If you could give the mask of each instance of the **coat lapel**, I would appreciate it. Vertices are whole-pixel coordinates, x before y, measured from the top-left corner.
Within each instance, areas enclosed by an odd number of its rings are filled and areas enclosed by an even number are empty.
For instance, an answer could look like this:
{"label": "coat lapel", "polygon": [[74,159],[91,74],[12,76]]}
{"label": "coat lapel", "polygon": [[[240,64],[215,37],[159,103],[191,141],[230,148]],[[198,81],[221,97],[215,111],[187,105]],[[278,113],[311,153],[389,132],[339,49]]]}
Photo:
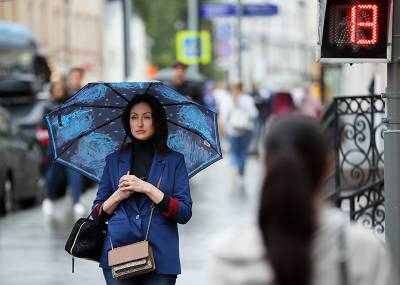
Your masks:
{"label": "coat lapel", "polygon": [[[126,150],[121,153],[119,159],[119,175],[117,183],[117,187],[118,185],[119,180],[124,174],[125,176],[130,169],[131,167],[132,152],[132,148],[130,147]],[[133,211],[128,209],[128,208],[132,208],[136,213],[138,209],[138,207],[133,197],[131,197],[127,199],[127,200],[124,204],[128,206],[124,209],[129,213],[132,214],[131,211]]]}
{"label": "coat lapel", "polygon": [[[162,154],[160,154],[156,152],[154,156],[150,170],[149,175],[147,182],[151,183],[152,185],[156,186],[163,172],[165,165],[166,160],[166,156]],[[145,199],[141,199],[140,202],[139,209],[141,209],[144,205],[149,203],[151,202],[149,198],[145,197]]]}
{"label": "coat lapel", "polygon": [[118,181],[124,174],[125,176],[130,169],[131,163],[132,154],[131,156],[132,149],[131,146],[130,148],[124,151],[120,154],[119,161],[119,174]]}

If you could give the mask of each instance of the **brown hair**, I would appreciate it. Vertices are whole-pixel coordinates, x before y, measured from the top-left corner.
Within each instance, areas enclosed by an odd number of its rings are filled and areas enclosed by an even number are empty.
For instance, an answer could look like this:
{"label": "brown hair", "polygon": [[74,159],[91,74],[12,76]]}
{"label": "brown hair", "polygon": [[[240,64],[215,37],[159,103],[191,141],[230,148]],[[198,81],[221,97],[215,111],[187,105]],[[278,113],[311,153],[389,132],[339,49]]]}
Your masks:
{"label": "brown hair", "polygon": [[316,216],[317,212],[316,205],[317,191],[323,178],[329,152],[326,136],[316,120],[308,117],[297,115],[289,115],[278,119],[271,127],[266,143],[267,155],[266,154],[267,173],[262,190],[258,219],[259,226],[261,230],[264,243],[267,250],[267,257],[275,273],[275,281],[277,285],[310,285],[312,272],[311,251],[312,236],[316,228]]}
{"label": "brown hair", "polygon": [[64,95],[64,98],[60,98],[60,100],[64,100],[68,98],[68,89],[66,84],[64,80],[57,80],[59,81],[55,81],[51,82],[49,89],[49,93],[54,100],[53,96],[54,90],[57,84],[61,84],[62,86],[63,91]]}
{"label": "brown hair", "polygon": [[79,67],[74,67],[69,70],[69,74],[74,73],[72,72],[76,72],[80,73],[80,75],[82,78],[85,74],[85,70],[83,68]]}

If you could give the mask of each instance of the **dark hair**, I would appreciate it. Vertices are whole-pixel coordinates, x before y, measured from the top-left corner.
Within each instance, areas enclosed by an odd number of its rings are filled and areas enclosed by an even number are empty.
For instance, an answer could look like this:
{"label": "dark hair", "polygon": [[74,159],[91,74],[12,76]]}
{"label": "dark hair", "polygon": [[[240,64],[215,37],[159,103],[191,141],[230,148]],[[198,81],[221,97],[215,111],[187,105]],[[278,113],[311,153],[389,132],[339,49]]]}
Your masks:
{"label": "dark hair", "polygon": [[154,146],[156,151],[161,153],[165,153],[170,150],[167,145],[168,133],[168,127],[166,118],[166,114],[163,106],[155,97],[150,95],[145,94],[143,95],[137,95],[131,99],[131,100],[126,106],[123,112],[122,117],[122,123],[126,134],[131,140],[135,140],[135,139],[131,132],[130,125],[130,112],[133,106],[137,104],[142,102],[147,103],[150,107],[152,111],[152,118],[154,130],[154,137],[153,135],[154,142]]}
{"label": "dark hair", "polygon": [[312,271],[311,264],[311,246],[312,236],[316,227],[316,194],[323,179],[324,172],[328,158],[328,147],[324,133],[317,121],[309,117],[298,115],[290,115],[280,118],[272,125],[266,141],[266,157],[267,173],[262,190],[258,220],[262,235],[267,251],[267,257],[275,273],[275,281],[277,285],[310,285]]}
{"label": "dark hair", "polygon": [[85,73],[85,70],[83,68],[79,67],[74,67],[69,70],[69,74],[72,74],[70,73],[76,72],[80,73],[80,76],[83,77]]}
{"label": "dark hair", "polygon": [[181,68],[185,70],[187,69],[187,65],[186,65],[181,62],[178,61],[174,63],[173,66],[174,70],[176,68]]}

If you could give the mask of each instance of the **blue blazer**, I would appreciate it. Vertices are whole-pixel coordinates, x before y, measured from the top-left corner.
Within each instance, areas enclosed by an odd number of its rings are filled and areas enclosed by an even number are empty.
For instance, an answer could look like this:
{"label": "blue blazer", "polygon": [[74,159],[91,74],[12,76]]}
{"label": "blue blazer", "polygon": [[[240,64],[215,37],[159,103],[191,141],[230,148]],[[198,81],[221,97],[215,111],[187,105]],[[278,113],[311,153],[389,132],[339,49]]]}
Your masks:
{"label": "blue blazer", "polygon": [[[171,218],[167,218],[162,215],[157,207],[155,207],[149,232],[148,239],[153,250],[156,266],[156,272],[160,274],[180,274],[181,270],[179,254],[179,241],[177,223],[184,224],[190,220],[192,213],[192,202],[189,185],[187,170],[185,164],[183,155],[177,152],[172,151],[166,154],[155,153],[147,182],[156,185],[161,176],[160,190],[179,201],[179,207],[175,216]],[[150,216],[150,207],[152,202],[145,194],[140,201],[138,206],[133,197],[131,197],[121,202],[108,222],[108,229],[103,248],[99,267],[108,268],[108,252],[111,248],[110,237],[114,247],[126,245],[139,241],[144,240]],[[102,203],[110,197],[115,190],[117,190],[120,177],[126,174],[130,170],[132,154],[130,149],[123,151],[118,151],[111,154],[106,158],[106,165],[99,186],[94,204]]]}

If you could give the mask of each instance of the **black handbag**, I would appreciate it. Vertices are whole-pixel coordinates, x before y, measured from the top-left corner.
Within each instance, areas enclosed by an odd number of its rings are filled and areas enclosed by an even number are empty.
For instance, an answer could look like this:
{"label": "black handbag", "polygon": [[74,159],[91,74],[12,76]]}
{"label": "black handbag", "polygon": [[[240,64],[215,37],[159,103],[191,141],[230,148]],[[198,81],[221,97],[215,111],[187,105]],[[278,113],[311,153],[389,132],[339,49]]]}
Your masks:
{"label": "black handbag", "polygon": [[102,223],[98,223],[94,220],[90,218],[93,211],[85,218],[80,218],[74,225],[65,245],[65,249],[72,257],[72,272],[74,272],[74,257],[82,258],[90,260],[99,262],[101,255],[104,241],[106,233],[106,225]]}

